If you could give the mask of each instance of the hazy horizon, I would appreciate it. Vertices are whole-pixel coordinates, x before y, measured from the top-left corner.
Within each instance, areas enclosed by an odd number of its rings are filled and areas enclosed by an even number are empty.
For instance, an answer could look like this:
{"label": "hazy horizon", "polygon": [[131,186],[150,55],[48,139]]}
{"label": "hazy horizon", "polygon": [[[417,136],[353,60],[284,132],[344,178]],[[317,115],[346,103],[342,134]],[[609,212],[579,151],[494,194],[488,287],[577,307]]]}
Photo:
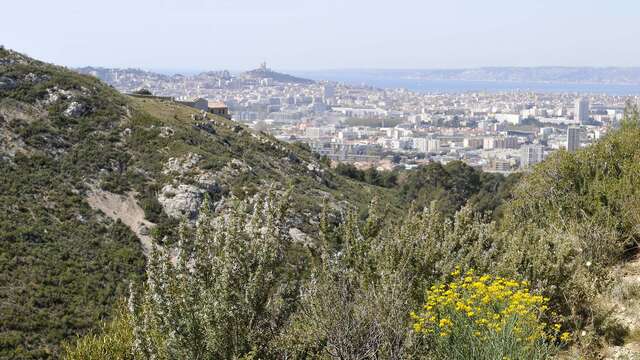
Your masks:
{"label": "hazy horizon", "polygon": [[[511,66],[507,65],[501,66],[489,66],[458,68],[368,68],[364,67],[358,68],[318,68],[284,69],[270,66],[272,64],[266,64],[274,71],[288,73],[312,73],[335,72],[385,72],[434,71],[454,71],[484,69],[514,69],[557,68],[578,69],[576,68],[595,69],[640,69],[640,66],[558,66],[554,65],[536,66]],[[174,75],[178,74],[185,75],[195,75],[206,72],[213,71],[228,71],[232,74],[237,74],[258,68],[259,64],[251,68],[241,69],[212,68],[208,69],[186,68],[181,69],[161,68],[148,68],[140,66],[114,67],[88,64],[90,65],[74,66],[70,68],[84,68],[89,67],[111,69],[133,69],[166,75]]]}
{"label": "hazy horizon", "polygon": [[453,69],[487,67],[529,67],[552,66],[585,67],[639,67],[640,48],[634,46],[638,33],[636,22],[640,9],[640,3],[616,0],[603,4],[594,0],[486,1],[456,0],[443,3],[439,1],[399,0],[390,5],[386,2],[368,0],[338,1],[281,0],[268,2],[253,0],[132,1],[117,0],[102,4],[70,0],[52,2],[24,1],[4,3],[4,13],[24,16],[5,16],[0,24],[0,44],[46,61],[67,66],[136,67],[147,69],[252,69],[265,60],[275,69],[299,71],[349,69]]}

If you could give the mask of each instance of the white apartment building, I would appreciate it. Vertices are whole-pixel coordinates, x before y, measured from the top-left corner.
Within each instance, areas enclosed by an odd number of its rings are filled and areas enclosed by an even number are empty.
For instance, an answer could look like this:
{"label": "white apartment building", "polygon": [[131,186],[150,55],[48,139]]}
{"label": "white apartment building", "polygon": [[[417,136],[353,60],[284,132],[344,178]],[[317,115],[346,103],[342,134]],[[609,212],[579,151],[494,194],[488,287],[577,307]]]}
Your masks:
{"label": "white apartment building", "polygon": [[427,152],[434,153],[440,152],[441,148],[441,141],[438,139],[431,139],[427,140]]}
{"label": "white apartment building", "polygon": [[515,125],[516,125],[520,124],[521,120],[521,115],[519,114],[511,114],[501,113],[499,114],[495,114],[495,116],[496,120],[500,123],[509,123]]}
{"label": "white apartment building", "polygon": [[485,137],[483,141],[483,147],[485,150],[498,149],[514,149],[518,147],[518,137],[508,136],[506,137]]}
{"label": "white apartment building", "polygon": [[529,168],[535,164],[542,162],[544,158],[544,150],[543,146],[539,145],[526,145],[521,148],[521,168]]}
{"label": "white apartment building", "polygon": [[425,138],[414,138],[413,141],[413,147],[416,151],[424,153],[428,152],[427,141],[427,139]]}

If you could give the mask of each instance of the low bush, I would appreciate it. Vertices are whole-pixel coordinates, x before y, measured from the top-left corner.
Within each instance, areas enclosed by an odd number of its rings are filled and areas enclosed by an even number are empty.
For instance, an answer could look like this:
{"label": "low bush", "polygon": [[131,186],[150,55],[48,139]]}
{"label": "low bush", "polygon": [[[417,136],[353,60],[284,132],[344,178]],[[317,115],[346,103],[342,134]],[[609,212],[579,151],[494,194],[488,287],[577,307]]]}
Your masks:
{"label": "low bush", "polygon": [[450,274],[455,278],[450,283],[431,286],[427,294],[425,303],[420,311],[410,315],[414,321],[413,330],[426,338],[427,346],[436,359],[546,359],[556,352],[555,340],[567,341],[571,338],[568,332],[560,333],[560,324],[551,325],[546,321],[549,299],[530,292],[528,283],[488,275],[478,276],[471,270],[464,274],[457,270]]}

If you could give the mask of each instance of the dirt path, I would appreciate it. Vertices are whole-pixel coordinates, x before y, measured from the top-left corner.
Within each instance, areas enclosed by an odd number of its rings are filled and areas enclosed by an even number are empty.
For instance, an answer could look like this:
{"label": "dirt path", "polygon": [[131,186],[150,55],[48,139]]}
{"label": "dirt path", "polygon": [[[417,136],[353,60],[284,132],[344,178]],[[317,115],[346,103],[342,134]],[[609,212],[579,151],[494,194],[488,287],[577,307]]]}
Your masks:
{"label": "dirt path", "polygon": [[99,210],[109,217],[115,220],[118,219],[128,226],[137,236],[140,240],[145,256],[148,256],[152,247],[152,238],[148,235],[148,231],[152,229],[155,225],[145,219],[144,210],[137,204],[134,192],[130,192],[125,195],[116,194],[93,188],[87,198],[89,205],[94,209]]}

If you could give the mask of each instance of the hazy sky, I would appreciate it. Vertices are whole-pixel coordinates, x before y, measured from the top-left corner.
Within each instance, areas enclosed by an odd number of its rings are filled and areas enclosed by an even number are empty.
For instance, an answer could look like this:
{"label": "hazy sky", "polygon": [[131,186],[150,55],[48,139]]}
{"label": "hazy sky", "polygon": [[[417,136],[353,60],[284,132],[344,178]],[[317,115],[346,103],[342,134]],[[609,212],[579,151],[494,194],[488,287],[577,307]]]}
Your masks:
{"label": "hazy sky", "polygon": [[640,66],[640,0],[263,0],[54,0],[3,0],[0,7],[0,44],[44,60],[69,66],[97,65],[115,67],[139,67],[149,69],[223,69],[238,70],[254,68],[265,59],[273,69],[397,68],[453,68],[487,66],[540,66],[544,65],[591,66]]}

